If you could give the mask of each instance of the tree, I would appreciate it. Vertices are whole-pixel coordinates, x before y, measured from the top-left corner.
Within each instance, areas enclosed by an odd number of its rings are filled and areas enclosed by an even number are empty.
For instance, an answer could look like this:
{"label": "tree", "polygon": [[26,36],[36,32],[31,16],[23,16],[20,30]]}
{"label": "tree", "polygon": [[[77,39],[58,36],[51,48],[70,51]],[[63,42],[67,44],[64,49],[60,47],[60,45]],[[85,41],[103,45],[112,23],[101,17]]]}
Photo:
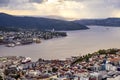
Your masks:
{"label": "tree", "polygon": [[2,76],[0,74],[0,80],[3,80]]}
{"label": "tree", "polygon": [[98,53],[101,54],[106,54],[106,50],[102,49],[104,50],[99,50]]}

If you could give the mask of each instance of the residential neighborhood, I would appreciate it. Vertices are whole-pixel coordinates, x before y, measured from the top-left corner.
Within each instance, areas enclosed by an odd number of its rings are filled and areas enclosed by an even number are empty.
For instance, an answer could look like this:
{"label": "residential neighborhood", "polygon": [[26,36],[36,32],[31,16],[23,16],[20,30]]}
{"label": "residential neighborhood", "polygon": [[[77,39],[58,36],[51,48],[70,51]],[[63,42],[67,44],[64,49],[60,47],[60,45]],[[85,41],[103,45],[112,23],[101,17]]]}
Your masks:
{"label": "residential neighborhood", "polygon": [[[45,60],[41,58],[40,58],[36,61],[34,63],[30,57],[14,56],[6,56],[0,57],[0,74],[2,79],[0,80],[120,80],[120,49],[118,49],[114,48],[116,49],[100,50],[97,52],[91,54],[80,56],[72,56],[71,58],[67,58],[64,60]],[[82,61],[81,59],[82,57]],[[86,57],[87,56],[89,57]]]}

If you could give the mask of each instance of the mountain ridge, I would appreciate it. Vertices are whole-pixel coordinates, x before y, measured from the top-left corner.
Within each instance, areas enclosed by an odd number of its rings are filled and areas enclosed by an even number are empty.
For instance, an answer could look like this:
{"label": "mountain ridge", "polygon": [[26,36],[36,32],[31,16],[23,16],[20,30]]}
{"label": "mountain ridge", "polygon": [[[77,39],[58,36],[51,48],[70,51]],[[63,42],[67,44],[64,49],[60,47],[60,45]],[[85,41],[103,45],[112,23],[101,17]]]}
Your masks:
{"label": "mountain ridge", "polygon": [[78,23],[72,22],[74,21],[69,21],[54,19],[45,18],[41,17],[36,17],[22,16],[17,16],[11,15],[4,13],[0,13],[0,26],[10,27],[25,28],[37,29],[42,30],[52,30],[54,28],[56,30],[79,30],[90,29],[86,26],[82,25]]}
{"label": "mountain ridge", "polygon": [[85,25],[92,25],[105,26],[111,26],[120,27],[120,18],[114,17],[108,17],[110,18],[100,19],[86,19],[76,20],[73,22],[79,23]]}

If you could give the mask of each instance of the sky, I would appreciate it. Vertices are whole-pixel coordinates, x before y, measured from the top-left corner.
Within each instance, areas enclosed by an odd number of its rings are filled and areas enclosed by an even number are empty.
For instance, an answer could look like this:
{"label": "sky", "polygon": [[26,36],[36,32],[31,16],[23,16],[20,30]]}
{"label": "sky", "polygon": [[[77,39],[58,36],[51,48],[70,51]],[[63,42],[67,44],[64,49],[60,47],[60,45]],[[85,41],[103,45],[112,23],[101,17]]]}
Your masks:
{"label": "sky", "polygon": [[77,19],[92,18],[99,18],[116,17],[120,17],[120,0],[0,0],[0,12],[6,13],[14,15],[31,16],[41,16],[46,17],[44,16],[51,17],[56,17],[63,18],[69,20]]}

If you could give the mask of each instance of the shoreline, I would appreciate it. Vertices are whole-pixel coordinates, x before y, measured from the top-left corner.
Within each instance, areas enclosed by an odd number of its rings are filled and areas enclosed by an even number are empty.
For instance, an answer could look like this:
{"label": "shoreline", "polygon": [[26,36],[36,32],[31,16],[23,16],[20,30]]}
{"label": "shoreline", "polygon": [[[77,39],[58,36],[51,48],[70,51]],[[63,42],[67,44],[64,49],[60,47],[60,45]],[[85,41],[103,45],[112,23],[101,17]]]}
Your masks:
{"label": "shoreline", "polygon": [[[95,52],[96,51],[89,53],[88,53],[84,54],[86,53],[78,55],[73,55],[69,57],[67,57],[63,59],[45,59],[41,57],[39,57],[36,61],[40,58],[40,59],[47,60],[64,60],[74,57],[74,58],[78,58],[82,56],[85,56],[89,54],[94,54],[99,53],[97,52],[104,50],[102,51],[109,50],[107,51],[111,50],[115,50],[119,51],[120,49],[116,48],[111,48],[107,49],[100,49]],[[11,55],[13,56],[6,55],[8,56],[0,56],[1,57],[30,57],[32,62],[32,58],[29,56],[21,56],[23,55],[19,56]],[[34,59],[33,62],[35,61]],[[33,44],[34,44],[34,43],[33,42]],[[3,46],[4,46],[4,45],[3,44]]]}

